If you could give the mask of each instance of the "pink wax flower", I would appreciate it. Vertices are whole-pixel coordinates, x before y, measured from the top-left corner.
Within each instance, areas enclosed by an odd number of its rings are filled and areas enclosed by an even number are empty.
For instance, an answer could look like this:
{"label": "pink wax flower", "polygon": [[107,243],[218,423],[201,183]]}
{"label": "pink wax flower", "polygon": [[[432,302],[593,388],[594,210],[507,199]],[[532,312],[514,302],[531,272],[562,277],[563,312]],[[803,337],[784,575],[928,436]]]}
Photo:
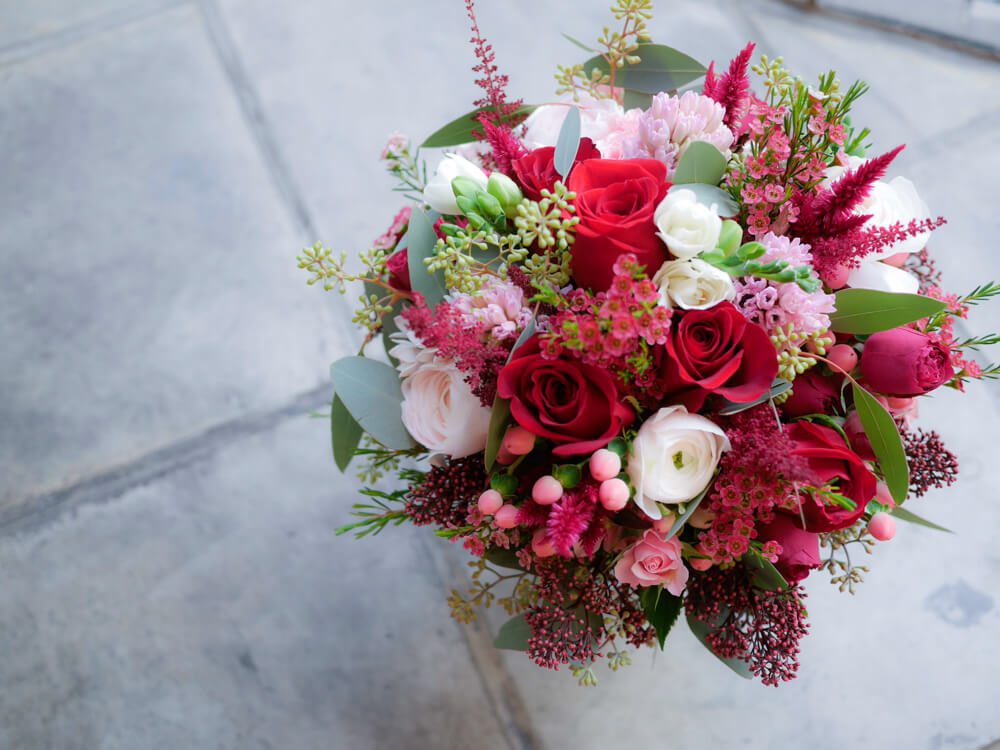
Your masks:
{"label": "pink wax flower", "polygon": [[618,580],[629,585],[641,587],[663,585],[667,591],[676,596],[682,594],[690,574],[683,561],[680,542],[675,538],[666,541],[664,536],[652,528],[644,532],[642,538],[625,551],[613,570]]}

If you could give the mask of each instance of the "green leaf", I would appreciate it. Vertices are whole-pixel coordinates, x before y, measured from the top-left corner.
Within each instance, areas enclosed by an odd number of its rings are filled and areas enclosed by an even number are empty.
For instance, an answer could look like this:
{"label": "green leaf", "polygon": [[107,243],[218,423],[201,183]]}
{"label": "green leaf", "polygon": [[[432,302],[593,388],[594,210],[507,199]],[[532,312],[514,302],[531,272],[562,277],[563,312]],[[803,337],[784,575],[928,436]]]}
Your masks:
{"label": "green leaf", "polygon": [[652,95],[631,89],[624,89],[623,106],[626,111],[632,109],[637,109],[647,110],[651,105],[652,99]]}
{"label": "green leaf", "polygon": [[352,356],[337,361],[331,367],[331,376],[336,392],[350,414],[372,438],[390,450],[403,450],[414,448],[416,444],[403,425],[401,417],[402,392],[398,373],[388,364],[364,357]]}
{"label": "green leaf", "polygon": [[579,108],[571,105],[562,125],[557,140],[553,157],[553,165],[561,177],[565,180],[575,161],[579,149],[581,133],[581,120]]}
{"label": "green leaf", "polygon": [[863,289],[844,289],[835,294],[836,312],[830,315],[832,330],[843,333],[868,334],[891,329],[931,316],[945,309],[946,303],[927,297],[915,294],[897,293]]}
{"label": "green leaf", "polygon": [[502,625],[494,641],[494,646],[499,649],[526,651],[528,646],[528,640],[531,635],[531,630],[523,613],[512,618]]}
{"label": "green leaf", "polygon": [[440,216],[435,212],[426,212],[415,208],[411,215],[407,232],[408,252],[407,260],[412,290],[422,294],[429,307],[436,306],[443,298],[447,291],[442,270],[431,274],[424,260],[433,256],[438,238],[434,230],[434,223]]}
{"label": "green leaf", "polygon": [[510,418],[510,400],[497,396],[494,401],[490,419],[484,457],[484,461],[487,471],[492,471],[503,438]]}
{"label": "green leaf", "polygon": [[891,512],[892,516],[911,523],[947,533],[954,533],[951,530],[930,521],[900,506],[896,506]]}
{"label": "green leaf", "polygon": [[647,619],[655,630],[661,650],[663,649],[666,637],[675,623],[682,608],[682,599],[659,587],[646,587],[640,594],[640,601],[642,605]]}
{"label": "green leaf", "polygon": [[706,638],[715,628],[690,615],[687,615],[686,618],[691,631],[706,648],[714,656],[738,675],[746,679],[752,679],[752,674],[746,661],[739,659],[729,659],[718,656],[707,642]]}
{"label": "green leaf", "polygon": [[576,46],[585,51],[596,54],[597,50],[589,46],[577,39],[565,33],[561,33],[563,37]]}
{"label": "green leaf", "polygon": [[332,450],[335,462],[339,469],[344,472],[349,464],[358,446],[363,433],[362,427],[351,415],[339,396],[335,394],[332,401],[330,418]]}
{"label": "green leaf", "polygon": [[674,521],[666,536],[666,540],[673,538],[680,530],[697,509],[700,504],[709,491],[712,485],[710,481],[708,486],[695,498],[685,505],[685,512]]}
{"label": "green leaf", "polygon": [[726,405],[719,410],[719,415],[728,416],[741,412],[768,401],[773,398],[784,393],[792,388],[792,384],[778,377],[773,383],[770,389],[766,394],[751,402],[744,403],[726,402]]}
{"label": "green leaf", "polygon": [[744,556],[743,563],[751,574],[751,580],[754,586],[769,591],[785,591],[789,586],[788,582],[769,560],[755,553],[751,553]]}
{"label": "green leaf", "polygon": [[715,185],[699,183],[687,183],[683,185],[683,189],[693,191],[699,203],[709,207],[714,206],[718,214],[723,217],[737,216],[741,209],[728,193]]}
{"label": "green leaf", "polygon": [[487,561],[496,566],[511,569],[524,570],[514,550],[506,549],[499,547],[489,547],[484,556]]}
{"label": "green leaf", "polygon": [[[432,134],[421,144],[419,148],[441,148],[469,143],[474,141],[473,131],[482,127],[477,117],[490,108],[480,108],[459,117],[440,128]],[[537,108],[537,105],[523,105],[513,112],[514,116],[528,115]]]}
{"label": "green leaf", "polygon": [[909,485],[909,469],[901,439],[895,422],[887,410],[866,390],[856,383],[852,383],[855,406],[865,432],[868,437],[893,499],[898,503],[902,503],[906,497]]}
{"label": "green leaf", "polygon": [[509,362],[515,351],[519,348],[535,333],[536,329],[535,319],[531,318],[522,331],[512,348],[507,361]]}
{"label": "green leaf", "polygon": [[714,146],[708,143],[700,141],[696,141],[689,144],[687,148],[680,158],[672,180],[672,184],[685,186],[692,183],[697,183],[716,186],[720,183],[726,171],[727,161],[723,154]]}
{"label": "green leaf", "polygon": [[[689,56],[669,46],[652,43],[641,43],[634,54],[640,56],[640,62],[634,65],[629,65],[615,72],[615,86],[650,94],[655,94],[676,89],[703,76],[706,71],[705,66]],[[610,73],[608,62],[602,56],[598,55],[591,58],[583,64],[584,71],[588,74],[595,68],[606,74]]]}

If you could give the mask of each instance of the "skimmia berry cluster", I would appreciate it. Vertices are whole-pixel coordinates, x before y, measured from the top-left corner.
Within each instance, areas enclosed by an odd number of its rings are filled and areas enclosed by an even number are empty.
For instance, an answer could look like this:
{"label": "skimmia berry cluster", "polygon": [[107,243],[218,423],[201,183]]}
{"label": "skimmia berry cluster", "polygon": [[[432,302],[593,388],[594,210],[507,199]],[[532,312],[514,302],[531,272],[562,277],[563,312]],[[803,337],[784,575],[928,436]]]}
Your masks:
{"label": "skimmia berry cluster", "polygon": [[521,650],[541,668],[568,669],[583,685],[595,684],[598,663],[615,670],[631,663],[631,650],[663,644],[682,614],[703,645],[734,670],[774,686],[795,676],[806,625],[805,580],[827,574],[833,584],[852,593],[869,568],[857,561],[896,535],[896,519],[929,523],[913,512],[931,490],[954,483],[959,463],[938,434],[915,427],[918,399],[945,387],[961,391],[972,381],[1000,376],[979,354],[1000,338],[965,331],[973,307],[1000,294],[1000,285],[988,282],[963,295],[946,291],[927,247],[940,225],[909,180],[891,172],[904,162],[902,147],[869,155],[867,129],[854,126],[849,112],[868,86],[842,83],[833,71],[806,82],[748,44],[718,69],[651,40],[649,0],[618,0],[590,59],[559,69],[559,102],[533,106],[514,98],[476,19],[473,0],[466,0],[481,96],[473,109],[415,145],[392,135],[381,159],[411,205],[386,211],[393,219],[351,272],[347,258],[319,245],[303,250],[298,265],[326,289],[362,288],[356,322],[366,334],[360,353],[333,363],[333,455],[341,470],[357,460],[366,486],[348,530],[365,537],[407,520],[459,545],[471,555],[470,590],[452,592],[447,604],[462,623],[494,603],[512,618],[497,632],[497,647]]}

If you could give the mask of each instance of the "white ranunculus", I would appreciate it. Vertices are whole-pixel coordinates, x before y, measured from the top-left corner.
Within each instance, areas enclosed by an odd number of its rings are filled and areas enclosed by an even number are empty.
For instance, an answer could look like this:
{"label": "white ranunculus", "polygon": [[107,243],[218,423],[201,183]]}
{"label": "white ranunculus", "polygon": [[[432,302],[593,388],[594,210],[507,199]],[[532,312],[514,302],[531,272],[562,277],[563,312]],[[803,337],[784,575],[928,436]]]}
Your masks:
{"label": "white ranunculus", "polygon": [[413,438],[431,451],[442,453],[454,458],[464,457],[483,450],[486,444],[491,410],[483,406],[478,397],[474,395],[465,381],[463,373],[451,362],[439,360],[420,365],[402,383],[402,421]]}
{"label": "white ranunculus", "polygon": [[693,191],[674,187],[657,207],[654,214],[654,220],[658,230],[658,234],[665,243],[673,256],[680,259],[692,258],[702,253],[716,248],[722,227],[722,221],[714,207],[708,207],[699,202]]}
{"label": "white ranunculus", "polygon": [[[911,181],[903,177],[896,177],[888,181],[880,180],[874,183],[868,197],[854,209],[854,214],[871,215],[871,219],[864,225],[867,227],[889,227],[899,222],[904,228],[913,220],[921,221],[930,218],[928,206],[920,197]],[[900,241],[866,257],[870,259],[883,259],[899,253],[916,253],[923,249],[929,238],[931,232],[924,232]],[[828,185],[843,175],[847,169],[856,169],[867,161],[859,157],[849,157],[847,167],[833,167],[827,170],[825,184]]]}
{"label": "white ranunculus", "polygon": [[668,307],[676,306],[685,309],[707,309],[723,301],[735,299],[735,289],[730,275],[725,272],[698,258],[668,261],[663,264],[653,277],[653,281],[659,289],[661,302]]}
{"label": "white ranunculus", "polygon": [[643,423],[632,443],[626,470],[635,489],[635,502],[648,517],[658,520],[663,515],[658,503],[673,504],[692,500],[707,487],[712,478],[722,453],[730,448],[729,439],[721,428],[704,416],[689,413],[684,406],[676,405],[662,408]]}
{"label": "white ranunculus", "polygon": [[457,176],[465,177],[476,181],[485,192],[489,178],[482,169],[464,157],[457,154],[447,154],[439,164],[434,176],[423,189],[423,199],[432,208],[442,214],[453,215],[459,215],[460,211],[452,187],[452,182]]}
{"label": "white ranunculus", "polygon": [[601,144],[623,112],[622,107],[611,99],[596,99],[584,93],[578,101],[568,100],[562,103],[543,105],[536,108],[524,123],[524,143],[531,150],[542,147],[555,146],[570,105],[575,106],[581,111],[581,136],[591,138],[602,152]]}
{"label": "white ranunculus", "polygon": [[850,270],[847,280],[847,285],[853,288],[868,289],[888,292],[917,294],[919,287],[919,280],[907,271],[867,257],[860,261],[859,267]]}

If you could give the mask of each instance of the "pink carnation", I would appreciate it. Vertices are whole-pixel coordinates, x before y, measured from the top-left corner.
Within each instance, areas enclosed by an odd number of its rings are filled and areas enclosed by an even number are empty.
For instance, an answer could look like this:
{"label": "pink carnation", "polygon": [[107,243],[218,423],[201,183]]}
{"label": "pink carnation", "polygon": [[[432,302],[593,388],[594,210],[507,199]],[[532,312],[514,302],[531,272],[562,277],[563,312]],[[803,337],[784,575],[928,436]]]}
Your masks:
{"label": "pink carnation", "polygon": [[673,595],[678,596],[683,592],[690,574],[683,561],[681,547],[676,537],[668,540],[654,529],[648,529],[641,539],[623,553],[614,570],[616,578],[627,585],[644,587],[662,585]]}
{"label": "pink carnation", "polygon": [[725,111],[721,105],[708,97],[689,91],[680,96],[672,96],[663,92],[654,96],[650,108],[636,118],[635,135],[625,140],[623,158],[651,158],[659,160],[667,166],[668,178],[672,175],[680,157],[689,144],[696,141],[708,142],[717,148],[728,158],[734,138],[732,132],[723,122]]}
{"label": "pink carnation", "polygon": [[496,340],[501,341],[517,335],[531,319],[531,310],[524,306],[524,295],[520,288],[510,283],[491,278],[482,289],[472,295],[461,293],[454,294],[450,300],[457,312],[471,324],[483,323]]}

